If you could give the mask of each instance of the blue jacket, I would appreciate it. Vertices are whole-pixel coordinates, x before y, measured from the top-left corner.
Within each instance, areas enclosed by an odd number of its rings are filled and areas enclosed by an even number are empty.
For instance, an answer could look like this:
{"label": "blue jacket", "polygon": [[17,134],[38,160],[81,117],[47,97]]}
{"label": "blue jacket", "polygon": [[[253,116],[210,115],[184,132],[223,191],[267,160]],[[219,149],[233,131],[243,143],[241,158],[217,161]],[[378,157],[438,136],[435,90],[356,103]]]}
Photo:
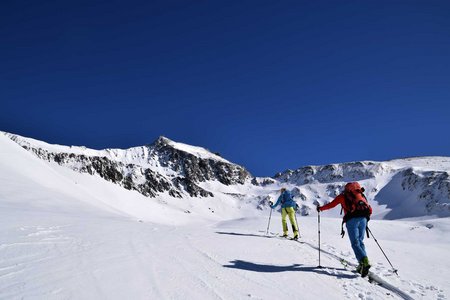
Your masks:
{"label": "blue jacket", "polygon": [[279,197],[276,203],[275,204],[271,206],[271,208],[275,208],[277,206],[281,203],[281,207],[284,208],[289,207],[293,207],[295,208],[297,204],[293,199],[293,198],[290,192],[286,190],[279,196]]}

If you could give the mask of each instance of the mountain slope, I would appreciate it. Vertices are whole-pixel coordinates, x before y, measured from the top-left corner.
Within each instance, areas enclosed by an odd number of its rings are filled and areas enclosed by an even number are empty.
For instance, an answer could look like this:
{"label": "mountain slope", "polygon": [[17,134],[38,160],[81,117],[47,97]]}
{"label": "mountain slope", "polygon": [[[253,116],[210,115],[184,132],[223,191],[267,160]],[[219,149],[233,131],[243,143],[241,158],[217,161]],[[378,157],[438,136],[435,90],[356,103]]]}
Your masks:
{"label": "mountain slope", "polygon": [[202,148],[174,142],[162,136],[151,145],[126,149],[116,149],[94,150],[83,147],[71,147],[56,145],[51,145],[40,141],[11,134],[4,133],[11,139],[43,160],[56,163],[78,172],[98,175],[106,180],[117,184],[129,190],[135,190],[145,196],[154,197],[168,191],[170,196],[180,198],[187,195],[193,197],[212,197],[213,193],[200,187],[198,183],[208,181],[217,181],[225,185],[243,184],[252,178],[251,174],[243,168],[224,159]]}
{"label": "mountain slope", "polygon": [[87,214],[101,215],[110,217],[112,213],[120,218],[142,219],[164,224],[178,224],[186,222],[187,216],[182,212],[181,208],[169,207],[156,199],[152,201],[140,194],[128,191],[112,183],[97,177],[75,172],[60,166],[47,163],[37,158],[3,135],[0,135],[0,171],[2,206],[20,209],[26,209],[32,211],[48,211],[64,213],[75,210],[82,215]]}

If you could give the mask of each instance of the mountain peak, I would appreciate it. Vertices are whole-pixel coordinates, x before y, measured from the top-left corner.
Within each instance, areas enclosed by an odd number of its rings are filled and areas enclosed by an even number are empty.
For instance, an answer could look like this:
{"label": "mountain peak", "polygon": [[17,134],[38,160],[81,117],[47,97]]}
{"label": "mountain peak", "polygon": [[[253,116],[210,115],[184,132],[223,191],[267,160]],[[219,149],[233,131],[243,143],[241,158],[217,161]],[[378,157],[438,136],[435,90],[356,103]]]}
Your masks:
{"label": "mountain peak", "polygon": [[150,146],[154,146],[157,148],[165,148],[167,147],[190,154],[203,159],[211,159],[229,164],[233,164],[227,160],[223,158],[217,153],[212,152],[206,148],[195,146],[190,145],[174,141],[164,136],[159,136],[159,138]]}
{"label": "mountain peak", "polygon": [[164,136],[159,136],[157,140],[153,143],[155,144],[159,144],[168,145],[172,142],[174,142],[168,138]]}

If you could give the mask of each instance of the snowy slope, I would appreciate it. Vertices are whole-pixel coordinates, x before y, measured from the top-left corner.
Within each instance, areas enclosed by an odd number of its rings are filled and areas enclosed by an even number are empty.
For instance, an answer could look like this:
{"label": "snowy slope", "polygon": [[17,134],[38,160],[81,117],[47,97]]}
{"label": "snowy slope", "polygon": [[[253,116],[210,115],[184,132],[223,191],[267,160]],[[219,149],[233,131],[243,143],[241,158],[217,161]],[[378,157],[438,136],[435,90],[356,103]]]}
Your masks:
{"label": "snowy slope", "polygon": [[183,214],[167,207],[156,200],[151,201],[147,198],[137,193],[133,193],[123,189],[118,186],[95,177],[77,173],[58,166],[46,163],[40,160],[5,137],[0,135],[0,164],[2,189],[1,190],[2,204],[11,207],[26,208],[31,211],[49,210],[65,212],[67,210],[75,209],[81,213],[101,213],[108,216],[113,213],[124,217],[150,219],[155,222],[170,223],[183,221]]}
{"label": "snowy slope", "polygon": [[[146,197],[136,191],[130,191],[96,176],[75,172],[68,168],[41,160],[5,136],[0,135],[0,299],[281,299],[400,299],[397,295],[344,269],[334,256],[340,256],[354,262],[348,240],[339,238],[340,219],[322,218],[322,269],[318,269],[317,232],[317,219],[314,213],[307,217],[297,216],[304,244],[265,236],[269,212],[266,203],[266,194],[275,197],[279,186],[276,182],[265,186],[243,185],[227,185],[214,181],[200,183],[205,188],[214,190],[217,196],[205,198],[175,198],[165,194],[152,198]],[[446,299],[450,293],[448,281],[450,274],[450,261],[445,257],[450,249],[450,217],[423,221],[371,221],[372,230],[399,272],[400,278],[394,275],[373,240],[367,240],[367,249],[372,261],[374,272],[415,299]],[[279,213],[273,212],[269,232],[278,233],[281,228]],[[312,193],[313,188],[304,193]]]}

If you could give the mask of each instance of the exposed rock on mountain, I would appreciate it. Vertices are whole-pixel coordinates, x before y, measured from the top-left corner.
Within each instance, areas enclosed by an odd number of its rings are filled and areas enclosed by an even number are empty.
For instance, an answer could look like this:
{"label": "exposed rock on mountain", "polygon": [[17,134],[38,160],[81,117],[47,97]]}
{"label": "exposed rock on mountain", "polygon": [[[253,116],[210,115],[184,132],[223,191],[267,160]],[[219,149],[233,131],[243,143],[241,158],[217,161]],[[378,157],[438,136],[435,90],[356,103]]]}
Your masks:
{"label": "exposed rock on mountain", "polygon": [[289,170],[276,174],[274,178],[282,182],[288,182],[298,184],[307,184],[316,182],[321,183],[330,183],[346,181],[352,181],[369,179],[389,171],[389,168],[382,163],[370,162],[352,162],[350,163],[334,164],[322,166],[306,166],[293,171],[294,170]]}
{"label": "exposed rock on mountain", "polygon": [[164,137],[160,137],[151,145],[126,149],[91,150],[84,147],[71,147],[52,145],[11,134],[7,134],[11,139],[41,159],[70,168],[75,171],[99,176],[106,180],[120,185],[129,190],[135,190],[146,196],[153,197],[161,193],[167,192],[170,196],[180,198],[186,195],[193,197],[211,197],[213,193],[200,187],[198,183],[208,181],[217,181],[225,185],[242,184],[252,179],[251,174],[243,168],[207,151],[203,148],[190,146],[174,142]]}
{"label": "exposed rock on mountain", "polygon": [[376,195],[375,199],[379,204],[383,205],[392,210],[384,217],[388,219],[393,219],[401,217],[417,217],[425,215],[433,215],[441,217],[450,216],[450,177],[449,172],[439,171],[427,171],[417,170],[413,168],[407,168],[397,173]]}

